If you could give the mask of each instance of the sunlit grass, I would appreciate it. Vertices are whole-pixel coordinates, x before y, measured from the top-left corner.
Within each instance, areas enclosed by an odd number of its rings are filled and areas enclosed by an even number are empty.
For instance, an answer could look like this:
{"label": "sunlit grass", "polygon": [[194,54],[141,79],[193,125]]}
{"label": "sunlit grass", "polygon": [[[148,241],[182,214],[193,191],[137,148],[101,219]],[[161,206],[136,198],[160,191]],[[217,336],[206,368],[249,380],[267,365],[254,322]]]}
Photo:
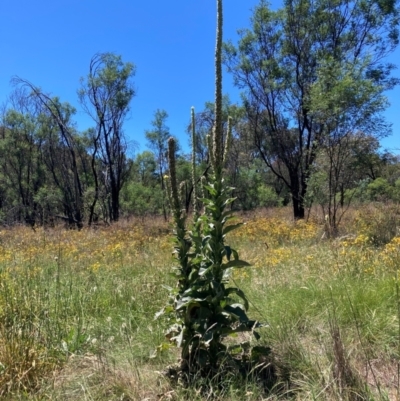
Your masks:
{"label": "sunlit grass", "polygon": [[42,381],[61,369],[74,357],[92,354],[102,357],[123,354],[124,359],[136,368],[143,363],[151,363],[150,354],[161,341],[163,329],[158,322],[153,321],[154,314],[163,304],[166,294],[161,285],[172,262],[169,239],[157,229],[145,228],[136,224],[97,230],[68,231],[63,229],[39,230],[33,231],[22,227],[7,231],[2,231],[0,235],[1,256],[0,263],[0,362],[0,390],[3,395],[15,391],[39,390],[43,385]]}
{"label": "sunlit grass", "polygon": [[338,362],[335,358],[332,327],[337,325],[340,329],[345,355],[361,382],[367,383],[368,390],[362,388],[350,389],[351,393],[359,390],[361,399],[392,399],[398,393],[397,370],[399,359],[398,272],[400,265],[400,237],[395,237],[386,245],[379,247],[373,245],[365,229],[369,225],[360,223],[361,218],[358,212],[352,226],[346,227],[354,234],[331,241],[322,240],[322,224],[284,222],[276,223],[272,218],[270,225],[268,219],[250,220],[235,237],[235,247],[242,249],[241,256],[253,264],[252,269],[235,272],[233,276],[252,302],[254,315],[261,320],[265,320],[271,325],[265,332],[262,340],[274,350],[277,362],[291,377],[289,388],[300,399],[346,399],[350,394],[339,388],[334,371]]}
{"label": "sunlit grass", "polygon": [[[178,358],[173,348],[153,357],[155,348],[162,342],[166,322],[154,319],[154,315],[165,303],[168,294],[163,285],[174,285],[168,274],[174,262],[168,224],[131,221],[108,227],[77,231],[60,228],[34,230],[23,227],[0,230],[0,396],[6,399],[55,399],[66,400],[85,399],[108,400],[173,399],[206,399],[209,395],[173,387],[159,373]],[[363,399],[396,399],[399,356],[398,271],[400,264],[400,237],[396,236],[384,245],[375,246],[368,235],[369,225],[362,223],[362,215],[355,212],[353,221],[346,223],[348,235],[332,241],[323,240],[323,221],[294,222],[281,211],[268,217],[251,215],[237,218],[246,222],[239,230],[233,232],[228,240],[239,252],[241,258],[252,263],[252,267],[234,271],[232,278],[250,299],[250,315],[270,324],[262,333],[261,343],[271,347],[278,380],[270,394],[263,393],[259,385],[249,382],[240,386],[231,383],[220,392],[219,399],[254,400],[268,399],[325,400],[351,399],[350,394],[358,392]],[[340,343],[346,362],[363,385],[338,377]]]}

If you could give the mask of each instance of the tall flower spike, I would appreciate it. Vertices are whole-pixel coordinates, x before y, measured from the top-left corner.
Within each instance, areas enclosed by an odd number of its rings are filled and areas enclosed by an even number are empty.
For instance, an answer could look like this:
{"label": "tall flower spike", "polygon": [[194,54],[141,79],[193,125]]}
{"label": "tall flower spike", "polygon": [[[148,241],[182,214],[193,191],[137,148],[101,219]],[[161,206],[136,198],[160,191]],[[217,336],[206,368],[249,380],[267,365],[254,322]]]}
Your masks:
{"label": "tall flower spike", "polygon": [[226,165],[227,160],[231,145],[232,141],[232,117],[229,116],[228,119],[227,135],[226,136],[224,150],[223,164]]}
{"label": "tall flower spike", "polygon": [[168,140],[168,158],[170,174],[170,183],[172,202],[172,206],[175,217],[178,218],[180,215],[180,206],[178,189],[176,175],[176,162],[175,155],[176,143],[174,138],[170,137]]}
{"label": "tall flower spike", "polygon": [[209,152],[209,156],[211,164],[215,172],[216,165],[215,167],[214,149],[213,146],[213,141],[212,136],[208,135],[206,136],[207,142],[207,144]]}
{"label": "tall flower spike", "polygon": [[196,139],[195,118],[195,111],[193,106],[191,109],[191,114],[192,136],[192,180],[193,190],[192,194],[193,198],[193,217],[194,221],[196,221],[198,217],[197,200],[197,188],[196,165],[196,147],[197,143]]}
{"label": "tall flower spike", "polygon": [[205,186],[207,182],[206,178],[203,174],[203,176],[201,176],[201,181],[200,179],[201,187],[201,194],[202,198],[206,198],[205,187]]}
{"label": "tall flower spike", "polygon": [[164,180],[166,181],[166,186],[165,190],[166,192],[169,205],[170,208],[173,213],[174,209],[174,205],[172,197],[171,182],[168,176],[168,179]]}
{"label": "tall flower spike", "polygon": [[219,174],[222,167],[223,156],[222,151],[222,85],[222,72],[221,59],[222,37],[222,26],[223,22],[222,11],[222,0],[217,0],[217,28],[216,37],[215,60],[215,120],[213,130],[214,172]]}
{"label": "tall flower spike", "polygon": [[184,204],[185,206],[186,194],[187,189],[186,186],[187,185],[186,181],[182,181],[179,186],[179,201],[182,208]]}

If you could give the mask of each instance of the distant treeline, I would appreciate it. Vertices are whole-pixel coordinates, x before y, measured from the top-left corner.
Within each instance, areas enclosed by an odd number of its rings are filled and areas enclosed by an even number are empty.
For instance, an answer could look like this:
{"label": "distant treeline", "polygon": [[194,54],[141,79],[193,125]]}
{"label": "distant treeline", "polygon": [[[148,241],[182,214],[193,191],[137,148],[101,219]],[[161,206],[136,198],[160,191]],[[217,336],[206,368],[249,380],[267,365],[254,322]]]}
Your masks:
{"label": "distant treeline", "polygon": [[[317,204],[323,209],[333,234],[347,205],[355,201],[400,201],[400,158],[394,154],[380,150],[379,139],[390,134],[390,126],[382,116],[388,102],[383,94],[400,82],[392,76],[394,65],[384,62],[387,55],[394,50],[398,42],[399,11],[397,3],[391,0],[372,0],[357,2],[346,0],[305,2],[301,0],[287,0],[281,10],[273,11],[264,0],[255,8],[250,28],[242,30],[237,45],[225,43],[223,54],[225,66],[242,92],[242,104],[232,104],[228,96],[224,96],[223,119],[225,125],[231,116],[233,138],[226,168],[235,201],[231,207],[241,210],[292,204],[294,218],[303,219],[309,206]],[[148,150],[131,157],[124,129],[124,121],[135,93],[133,81],[136,66],[111,53],[100,53],[91,58],[88,75],[82,81],[78,93],[81,107],[93,120],[92,128],[79,133],[74,120],[76,110],[73,106],[49,95],[29,81],[19,78],[13,80],[15,89],[2,111],[0,125],[0,224],[24,223],[32,225],[53,224],[59,219],[78,228],[98,222],[115,222],[122,216],[159,214],[167,218],[169,213],[166,191],[168,176],[166,155],[169,133],[166,110],[155,110],[153,122],[146,133]],[[198,176],[207,178],[209,167],[208,143],[214,120],[214,104],[206,103],[203,110],[197,111],[194,128],[188,121],[188,134],[194,129]],[[190,173],[190,158],[181,151],[178,156],[177,173],[186,207],[190,212],[192,189]]]}

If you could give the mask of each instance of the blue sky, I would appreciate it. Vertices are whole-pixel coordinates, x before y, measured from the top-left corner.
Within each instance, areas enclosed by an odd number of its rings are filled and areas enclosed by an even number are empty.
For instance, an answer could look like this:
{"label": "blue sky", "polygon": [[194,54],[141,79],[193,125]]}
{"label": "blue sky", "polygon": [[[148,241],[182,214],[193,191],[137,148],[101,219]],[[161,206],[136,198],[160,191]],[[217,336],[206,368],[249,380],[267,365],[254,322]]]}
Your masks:
{"label": "blue sky", "polygon": [[[2,62],[0,64],[0,103],[5,101],[12,88],[9,83],[12,76],[17,75],[70,103],[78,109],[77,119],[79,129],[89,128],[91,122],[80,109],[76,93],[80,78],[87,74],[91,57],[98,52],[114,52],[121,55],[124,61],[132,62],[138,67],[134,78],[137,94],[132,103],[130,117],[125,126],[127,136],[139,144],[139,150],[145,149],[144,131],[151,128],[151,122],[156,109],[165,109],[169,115],[167,123],[172,134],[178,137],[185,148],[188,142],[185,130],[190,118],[190,109],[193,105],[197,111],[202,110],[205,102],[214,100],[214,88],[215,0],[148,0],[144,1],[136,0],[2,0],[0,4],[1,23],[0,28]],[[248,27],[252,10],[259,0],[226,0],[224,6],[224,40],[237,40],[237,29]],[[387,120],[393,124],[393,135],[383,141],[382,146],[400,151],[400,87],[387,94],[391,105],[386,114]],[[231,77],[225,73],[223,92],[229,94],[232,101],[239,101],[239,91],[233,87]],[[392,63],[400,65],[400,48],[389,58]],[[280,7],[281,2],[273,0],[273,7]],[[395,73],[400,77],[400,69]]]}

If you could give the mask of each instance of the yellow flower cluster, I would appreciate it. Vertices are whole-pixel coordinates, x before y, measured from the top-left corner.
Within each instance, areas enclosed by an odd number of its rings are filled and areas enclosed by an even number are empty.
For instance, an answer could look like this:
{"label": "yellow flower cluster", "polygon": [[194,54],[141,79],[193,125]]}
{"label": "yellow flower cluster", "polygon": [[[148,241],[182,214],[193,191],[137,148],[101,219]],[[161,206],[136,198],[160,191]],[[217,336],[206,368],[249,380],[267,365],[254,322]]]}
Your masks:
{"label": "yellow flower cluster", "polygon": [[[35,232],[29,228],[21,227],[0,231],[0,282],[13,277],[22,269],[32,276],[39,275],[44,265],[67,267],[75,271],[84,271],[99,273],[117,269],[122,266],[141,266],[149,263],[169,267],[174,264],[172,252],[174,246],[170,230],[162,222],[156,226],[149,226],[147,222],[136,222],[119,223],[109,227],[77,230],[66,230],[62,228],[37,228]],[[359,219],[357,235],[345,240],[329,242],[320,241],[324,225],[303,221],[296,222],[281,216],[252,218],[244,225],[228,234],[227,243],[238,250],[241,258],[251,263],[259,274],[261,268],[273,273],[277,267],[298,269],[300,267],[316,272],[329,266],[333,274],[350,269],[356,273],[370,276],[382,273],[391,274],[400,267],[400,236],[396,237],[384,247],[372,247],[363,219]],[[235,270],[234,277],[246,277],[254,270],[250,269]],[[236,217],[231,223],[238,222]]]}
{"label": "yellow flower cluster", "polygon": [[364,233],[360,232],[356,237],[352,238],[348,238],[344,241],[342,243],[343,246],[346,247],[353,246],[362,247],[370,245],[370,240],[369,236]]}
{"label": "yellow flower cluster", "polygon": [[392,239],[390,243],[387,244],[381,252],[380,254],[381,260],[387,267],[398,270],[400,269],[400,236],[397,236]]}
{"label": "yellow flower cluster", "polygon": [[85,269],[96,271],[102,268],[112,269],[124,264],[137,262],[138,255],[143,255],[150,249],[156,249],[164,251],[172,249],[167,232],[137,224],[127,225],[117,225],[95,229],[67,230],[60,228],[45,229],[39,228],[34,231],[25,227],[18,227],[0,232],[0,268],[4,271],[9,268],[15,273],[20,266],[29,267],[32,273],[36,268],[36,275],[43,263],[54,263],[59,264],[68,263],[69,268],[80,270]]}
{"label": "yellow flower cluster", "polygon": [[272,267],[277,265],[281,263],[287,262],[289,260],[293,257],[292,250],[291,248],[283,247],[273,249],[269,249],[263,256],[256,259],[254,263],[254,267]]}
{"label": "yellow flower cluster", "polygon": [[299,221],[295,222],[279,218],[262,218],[252,219],[237,230],[233,231],[233,237],[252,241],[256,239],[265,241],[268,247],[284,243],[293,243],[316,238],[320,233],[319,226],[313,222]]}

